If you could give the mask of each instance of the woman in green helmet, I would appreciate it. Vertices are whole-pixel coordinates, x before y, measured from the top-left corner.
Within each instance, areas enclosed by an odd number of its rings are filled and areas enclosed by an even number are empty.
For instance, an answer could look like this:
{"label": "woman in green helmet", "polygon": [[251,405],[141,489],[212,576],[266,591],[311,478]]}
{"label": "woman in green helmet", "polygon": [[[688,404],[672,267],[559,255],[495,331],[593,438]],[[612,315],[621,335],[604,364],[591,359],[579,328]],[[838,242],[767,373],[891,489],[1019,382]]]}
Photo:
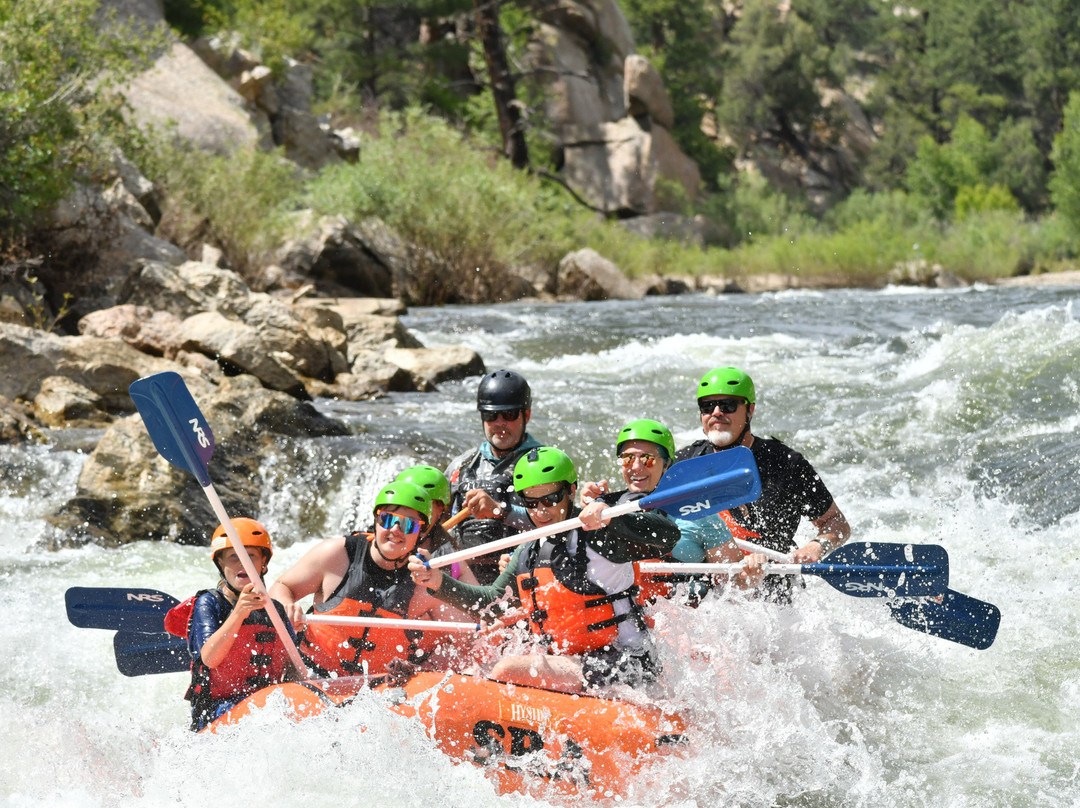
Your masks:
{"label": "woman in green helmet", "polygon": [[[312,596],[314,612],[336,616],[358,616],[374,614],[385,617],[434,620],[443,619],[444,605],[412,582],[407,565],[432,517],[432,502],[425,489],[410,482],[394,481],[381,488],[373,505],[374,530],[325,539],[314,546],[276,580],[269,593],[283,604],[295,626],[306,622],[301,600]],[[384,673],[392,662],[424,663],[428,655],[417,632],[388,628],[339,627],[313,623],[306,628],[300,649],[314,666],[329,674]]]}
{"label": "woman in green helmet", "polygon": [[536,644],[534,653],[502,657],[487,674],[493,679],[569,692],[620,682],[635,685],[655,679],[657,666],[648,634],[633,599],[634,561],[657,557],[670,551],[679,536],[676,526],[660,511],[639,511],[608,521],[599,514],[606,506],[599,501],[579,512],[574,505],[577,477],[572,459],[554,447],[538,447],[518,459],[514,471],[514,490],[521,496],[533,526],[542,527],[579,516],[584,527],[519,546],[492,586],[467,586],[414,558],[410,563],[414,581],[428,588],[434,595],[459,608],[481,611],[510,592],[520,600],[526,612],[523,620]]}
{"label": "woman in green helmet", "polygon": [[[443,472],[434,466],[420,464],[406,468],[394,479],[398,481],[410,482],[419,486],[427,492],[432,501],[432,513],[429,527],[421,538],[418,547],[429,552],[432,559],[460,549],[453,537],[443,526],[443,517],[448,511],[451,499],[451,490],[450,485]],[[467,562],[457,562],[450,567],[449,572],[454,578],[473,584],[479,583]]]}
{"label": "woman in green helmet", "polygon": [[[582,516],[595,507],[598,514],[603,508],[640,498],[652,492],[673,462],[676,451],[672,433],[662,423],[649,419],[638,419],[627,424],[618,433],[615,450],[626,486],[626,490],[610,492],[607,481],[583,484],[581,489],[583,503],[595,500],[597,504],[586,507]],[[646,604],[659,595],[667,595],[671,590],[670,584],[684,577],[637,575],[639,603]],[[755,587],[763,575],[764,556],[754,554],[746,558],[744,570],[730,580],[740,588]],[[675,560],[686,561],[680,552],[686,543],[686,531],[696,529],[695,523],[675,519],[682,535],[670,554]],[[715,529],[716,536],[709,546],[725,546],[731,541],[731,535],[721,521]],[[690,600],[695,603],[707,590],[707,583],[695,576]],[[734,562],[744,560],[744,554],[732,545],[733,552],[715,560]],[[695,542],[701,538],[695,534]]]}

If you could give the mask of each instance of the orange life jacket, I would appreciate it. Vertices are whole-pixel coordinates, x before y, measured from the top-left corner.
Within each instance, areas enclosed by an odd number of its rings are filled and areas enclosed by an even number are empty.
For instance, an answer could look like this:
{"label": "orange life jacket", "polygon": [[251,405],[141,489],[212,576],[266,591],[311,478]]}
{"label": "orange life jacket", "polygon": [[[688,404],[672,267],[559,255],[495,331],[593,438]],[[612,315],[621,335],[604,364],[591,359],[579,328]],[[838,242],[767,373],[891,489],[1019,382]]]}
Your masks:
{"label": "orange life jacket", "polygon": [[[391,660],[403,658],[418,665],[426,656],[426,651],[421,646],[423,632],[395,627],[369,627],[310,624],[304,630],[299,647],[307,662],[326,675],[347,676],[367,673],[374,675],[385,673]],[[318,614],[334,616],[400,618],[404,615],[355,600],[346,598],[331,609]]]}
{"label": "orange life jacket", "polygon": [[519,596],[529,613],[530,631],[539,635],[555,654],[579,654],[613,645],[618,635],[618,624],[627,619],[635,618],[636,608],[622,615],[616,615],[612,604],[617,600],[626,600],[633,604],[634,588],[609,595],[585,580],[585,555],[579,552],[580,560],[571,559],[564,540],[548,540],[539,551],[531,571],[517,575]]}
{"label": "orange life jacket", "polygon": [[[192,682],[186,697],[193,702],[205,698],[207,688],[211,699],[231,699],[246,696],[262,687],[284,681],[289,667],[288,653],[278,638],[266,610],[260,609],[250,613],[238,630],[231,650],[217,667],[209,668],[198,659],[192,661]],[[167,614],[164,621],[166,630],[187,640],[194,603],[203,591],[172,608]],[[220,590],[205,590],[213,593],[225,606],[227,602]]]}
{"label": "orange life jacket", "polygon": [[741,524],[736,520],[729,510],[723,510],[718,514],[730,531],[733,537],[738,539],[755,543],[760,543],[761,538],[760,534]]}

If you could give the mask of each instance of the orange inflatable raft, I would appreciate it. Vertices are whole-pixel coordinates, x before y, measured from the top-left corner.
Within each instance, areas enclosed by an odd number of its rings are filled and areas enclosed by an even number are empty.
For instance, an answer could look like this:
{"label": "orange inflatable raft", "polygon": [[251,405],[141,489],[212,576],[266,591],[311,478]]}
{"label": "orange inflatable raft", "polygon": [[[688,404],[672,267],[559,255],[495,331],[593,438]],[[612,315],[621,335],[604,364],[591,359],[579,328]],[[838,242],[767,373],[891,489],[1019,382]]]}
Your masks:
{"label": "orange inflatable raft", "polygon": [[[646,765],[661,755],[670,754],[682,740],[685,725],[678,716],[654,707],[582,695],[572,695],[452,673],[428,672],[415,674],[404,686],[380,684],[370,688],[383,694],[390,709],[406,717],[417,718],[438,747],[451,758],[485,767],[500,792],[587,794],[603,797],[626,796],[631,789],[649,786]],[[362,677],[343,678],[286,683],[265,688],[242,701],[208,727],[209,731],[237,722],[278,695],[285,698],[290,716],[298,720],[346,705],[370,684]]]}

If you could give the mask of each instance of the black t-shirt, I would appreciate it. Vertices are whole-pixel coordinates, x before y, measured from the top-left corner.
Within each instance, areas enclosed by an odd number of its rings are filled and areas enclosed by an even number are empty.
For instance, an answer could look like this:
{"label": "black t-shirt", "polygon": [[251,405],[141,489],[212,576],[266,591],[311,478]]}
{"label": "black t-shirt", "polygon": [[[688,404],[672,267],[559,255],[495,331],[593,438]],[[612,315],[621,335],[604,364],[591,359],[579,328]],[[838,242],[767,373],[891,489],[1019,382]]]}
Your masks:
{"label": "black t-shirt", "polygon": [[[813,467],[801,454],[775,439],[755,436],[751,449],[759,470],[762,487],[761,496],[752,503],[734,508],[729,511],[734,520],[747,531],[747,540],[784,553],[796,548],[794,538],[801,518],[813,520],[824,515],[833,504],[833,497]],[[678,451],[675,457],[675,462],[717,451],[708,440],[701,439]]]}

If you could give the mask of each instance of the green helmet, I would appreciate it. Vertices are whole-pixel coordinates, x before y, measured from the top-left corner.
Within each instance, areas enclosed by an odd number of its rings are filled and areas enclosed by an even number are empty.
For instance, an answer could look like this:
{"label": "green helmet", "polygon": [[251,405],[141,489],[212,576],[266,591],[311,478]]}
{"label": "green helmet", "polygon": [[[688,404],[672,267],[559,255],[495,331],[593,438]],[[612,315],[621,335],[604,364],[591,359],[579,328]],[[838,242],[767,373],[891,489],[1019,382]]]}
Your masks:
{"label": "green helmet", "polygon": [[405,469],[396,477],[395,481],[412,483],[424,489],[432,501],[440,501],[444,506],[449,506],[450,500],[450,486],[444,474],[438,468],[428,465],[416,465]]}
{"label": "green helmet", "polygon": [[733,367],[714,368],[703,376],[698,386],[697,399],[713,395],[723,395],[743,397],[749,405],[755,403],[755,389],[753,381],[745,372]]}
{"label": "green helmet", "polygon": [[411,482],[394,481],[382,488],[376,497],[373,512],[385,505],[396,505],[410,508],[420,513],[429,522],[431,518],[432,502],[427,492],[419,486]]}
{"label": "green helmet", "polygon": [[671,460],[675,453],[675,446],[672,434],[665,426],[657,421],[649,419],[639,419],[631,422],[622,428],[618,434],[616,448],[616,455],[620,454],[624,443],[633,440],[643,440],[655,444],[665,452],[665,460]]}
{"label": "green helmet", "polygon": [[542,446],[529,451],[518,460],[514,469],[514,490],[520,492],[531,487],[548,483],[561,482],[576,484],[577,476],[573,461],[561,450],[548,446]]}

